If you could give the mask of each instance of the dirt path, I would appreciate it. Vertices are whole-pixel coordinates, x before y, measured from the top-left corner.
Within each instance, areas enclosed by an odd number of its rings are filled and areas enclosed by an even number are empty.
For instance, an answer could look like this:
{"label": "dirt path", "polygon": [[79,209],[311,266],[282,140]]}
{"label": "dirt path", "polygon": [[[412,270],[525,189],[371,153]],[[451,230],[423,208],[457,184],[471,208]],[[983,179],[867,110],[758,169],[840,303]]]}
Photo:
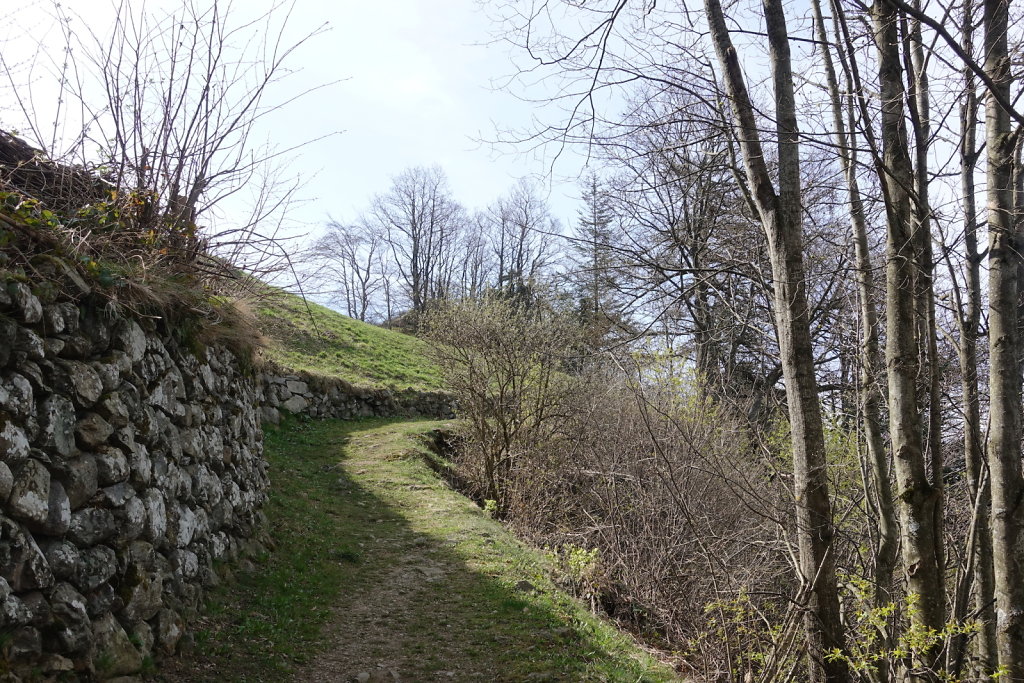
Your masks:
{"label": "dirt path", "polygon": [[[416,437],[435,424],[378,420],[359,423],[324,422],[288,427],[300,431],[275,436],[268,441],[275,491],[267,508],[278,549],[236,598],[230,591],[197,639],[199,657],[164,680],[404,681],[672,681],[674,672],[652,660],[629,638],[595,617],[553,585],[546,558],[518,542],[470,501],[450,489],[425,463]],[[329,581],[317,578],[323,570],[330,573]]]}
{"label": "dirt path", "polygon": [[[491,679],[485,667],[474,666],[458,657],[439,659],[438,653],[452,650],[461,644],[453,641],[451,624],[459,620],[458,607],[443,587],[463,570],[460,559],[416,533],[408,524],[410,515],[416,517],[420,505],[430,517],[451,513],[436,505],[438,482],[417,485],[406,480],[407,468],[387,462],[387,449],[380,446],[373,436],[357,438],[348,444],[348,453],[356,455],[342,461],[342,471],[367,492],[364,511],[373,525],[360,545],[372,570],[373,589],[341,599],[326,635],[328,643],[325,650],[295,676],[297,681],[367,681]],[[450,663],[450,668],[427,666],[432,661]],[[425,616],[430,618],[427,631],[420,630]],[[396,519],[392,505],[403,511]]]}

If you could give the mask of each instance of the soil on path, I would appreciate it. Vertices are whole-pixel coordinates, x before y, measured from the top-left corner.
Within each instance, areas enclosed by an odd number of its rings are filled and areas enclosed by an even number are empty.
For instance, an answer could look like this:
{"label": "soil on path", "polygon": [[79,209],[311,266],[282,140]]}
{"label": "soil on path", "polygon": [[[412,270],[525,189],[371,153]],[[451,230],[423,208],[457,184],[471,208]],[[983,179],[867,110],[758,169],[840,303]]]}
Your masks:
{"label": "soil on path", "polygon": [[[338,464],[351,483],[340,492],[354,499],[363,514],[355,513],[367,523],[358,543],[363,556],[371,589],[342,597],[326,633],[327,647],[295,676],[298,681],[494,680],[497,670],[485,655],[492,645],[501,646],[502,634],[467,633],[464,613],[465,584],[475,579],[455,550],[461,542],[494,546],[493,531],[481,529],[479,523],[465,526],[466,518],[478,517],[477,508],[464,498],[445,494],[445,485],[433,477],[425,483],[410,463],[397,462],[387,447],[388,433],[372,432],[354,436],[347,445],[348,456]],[[481,609],[478,604],[468,606],[474,611]]]}
{"label": "soil on path", "polygon": [[[202,680],[207,673],[220,680],[283,680],[285,671],[296,681],[670,681],[674,673],[650,657],[629,637],[593,615],[555,586],[546,557],[520,543],[472,502],[448,487],[426,464],[415,438],[438,424],[376,420],[358,425],[327,422],[308,427],[301,446],[283,458],[323,458],[317,467],[322,493],[314,493],[318,514],[331,522],[328,532],[318,526],[316,533],[337,533],[330,550],[318,552],[345,573],[333,595],[326,595],[307,611],[318,616],[322,625],[302,650],[279,656],[276,674],[247,662],[245,636],[215,629],[211,641],[225,639],[226,659],[201,661],[175,679]],[[283,537],[296,532],[287,524],[275,525],[273,497],[268,510],[280,552],[301,552],[301,539]],[[306,492],[285,485],[284,492],[300,504]],[[281,510],[292,510],[287,499],[276,501]],[[253,641],[249,648],[282,647]]]}

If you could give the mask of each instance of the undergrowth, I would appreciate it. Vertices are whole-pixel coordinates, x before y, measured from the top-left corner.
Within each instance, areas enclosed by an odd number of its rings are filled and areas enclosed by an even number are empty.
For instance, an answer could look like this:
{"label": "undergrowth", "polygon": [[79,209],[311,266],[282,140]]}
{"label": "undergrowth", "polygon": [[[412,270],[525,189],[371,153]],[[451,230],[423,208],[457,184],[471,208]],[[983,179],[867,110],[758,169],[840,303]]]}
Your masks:
{"label": "undergrowth", "polygon": [[62,298],[110,314],[128,314],[137,318],[163,319],[168,329],[188,328],[189,343],[223,343],[242,357],[251,358],[261,339],[252,321],[240,312],[234,302],[257,280],[243,275],[231,262],[212,252],[194,222],[155,211],[155,197],[141,191],[119,192],[96,170],[54,162],[10,133],[0,130],[0,286],[11,280],[26,282],[44,303]]}

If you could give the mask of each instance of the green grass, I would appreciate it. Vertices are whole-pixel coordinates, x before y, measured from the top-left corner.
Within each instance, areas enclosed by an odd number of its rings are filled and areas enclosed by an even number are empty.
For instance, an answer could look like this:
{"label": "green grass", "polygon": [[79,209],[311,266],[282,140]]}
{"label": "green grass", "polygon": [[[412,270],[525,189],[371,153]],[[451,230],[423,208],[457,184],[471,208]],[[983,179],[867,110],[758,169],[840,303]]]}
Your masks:
{"label": "green grass", "polygon": [[[277,549],[253,572],[242,574],[235,584],[217,589],[197,637],[195,651],[164,674],[165,680],[284,680],[294,675],[307,680],[349,680],[385,660],[405,681],[452,680],[673,681],[673,672],[650,658],[625,635],[589,613],[582,604],[559,591],[550,578],[553,570],[544,554],[526,547],[469,501],[449,488],[425,463],[417,436],[439,425],[435,422],[386,420],[304,422],[292,420],[266,437],[273,487],[266,510]],[[517,583],[526,580],[537,590],[517,590]]]}
{"label": "green grass", "polygon": [[433,390],[442,389],[440,372],[429,359],[427,344],[417,338],[358,321],[311,302],[306,306],[301,297],[279,291],[256,306],[260,331],[271,340],[268,352],[271,359],[288,368],[339,377],[359,386],[411,388]]}

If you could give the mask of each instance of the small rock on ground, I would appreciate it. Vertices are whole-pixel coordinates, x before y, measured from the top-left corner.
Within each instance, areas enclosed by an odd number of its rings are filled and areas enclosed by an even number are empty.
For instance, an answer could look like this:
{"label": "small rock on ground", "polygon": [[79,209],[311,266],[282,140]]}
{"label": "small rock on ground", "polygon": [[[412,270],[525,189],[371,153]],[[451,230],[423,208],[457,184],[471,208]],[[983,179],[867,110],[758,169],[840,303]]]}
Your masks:
{"label": "small rock on ground", "polygon": [[397,683],[401,680],[398,674],[393,670],[379,670],[372,672],[361,672],[353,679],[358,683]]}

